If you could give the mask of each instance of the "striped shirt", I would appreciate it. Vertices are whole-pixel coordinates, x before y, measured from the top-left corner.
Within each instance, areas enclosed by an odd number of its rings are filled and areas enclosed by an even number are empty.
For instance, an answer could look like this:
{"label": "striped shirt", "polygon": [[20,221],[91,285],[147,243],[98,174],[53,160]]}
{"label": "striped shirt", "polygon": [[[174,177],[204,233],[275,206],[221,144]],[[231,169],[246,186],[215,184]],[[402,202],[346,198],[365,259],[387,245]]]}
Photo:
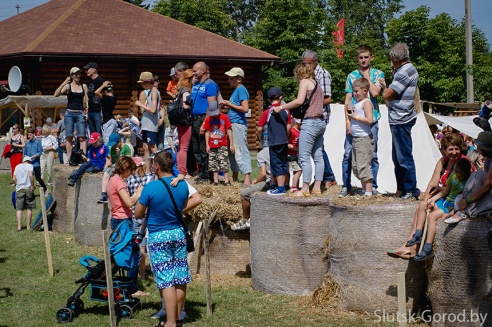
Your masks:
{"label": "striped shirt", "polygon": [[419,78],[416,68],[410,63],[406,63],[398,68],[395,73],[393,80],[389,87],[396,92],[395,98],[388,103],[388,108],[389,124],[392,125],[405,124],[416,118],[416,113],[414,109],[414,97]]}
{"label": "striped shirt", "polygon": [[[345,93],[353,94],[353,82],[357,79],[364,77],[359,70],[355,70],[347,76],[345,89]],[[375,85],[382,87],[380,82],[382,78],[383,81],[385,77],[384,72],[374,68],[369,69],[369,75],[371,82]],[[377,103],[377,97],[373,97],[369,91],[368,93],[368,97],[371,101],[373,105],[373,123],[377,122],[381,116],[378,104]],[[353,95],[352,98],[352,105],[355,105],[357,101]]]}

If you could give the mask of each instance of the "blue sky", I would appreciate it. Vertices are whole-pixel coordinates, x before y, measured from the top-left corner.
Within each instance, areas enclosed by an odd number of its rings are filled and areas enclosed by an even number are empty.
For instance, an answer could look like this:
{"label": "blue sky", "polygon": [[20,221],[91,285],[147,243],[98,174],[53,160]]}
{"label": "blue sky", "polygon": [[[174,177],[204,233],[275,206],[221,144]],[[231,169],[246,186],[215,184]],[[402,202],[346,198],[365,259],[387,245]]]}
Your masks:
{"label": "blue sky", "polygon": [[[464,18],[464,0],[403,0],[405,7],[403,11],[412,10],[422,5],[426,5],[431,8],[430,17],[434,17],[442,12],[446,12],[453,18],[459,21]],[[492,42],[492,24],[490,24],[490,17],[486,17],[492,15],[492,0],[471,0],[471,11],[473,24],[484,32],[490,45]],[[0,20],[6,19],[16,14],[17,12],[16,6],[20,5],[20,12],[23,12],[35,7],[48,1],[46,0],[0,0]],[[154,4],[156,1],[152,0],[147,0],[146,3]]]}

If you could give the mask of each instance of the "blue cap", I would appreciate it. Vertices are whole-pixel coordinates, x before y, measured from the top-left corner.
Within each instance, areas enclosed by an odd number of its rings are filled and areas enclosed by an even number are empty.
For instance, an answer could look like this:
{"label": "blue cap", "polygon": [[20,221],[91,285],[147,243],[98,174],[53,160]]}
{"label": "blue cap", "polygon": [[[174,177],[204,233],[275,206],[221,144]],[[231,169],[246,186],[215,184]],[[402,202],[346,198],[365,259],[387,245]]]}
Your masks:
{"label": "blue cap", "polygon": [[120,135],[117,133],[112,133],[109,138],[109,140],[107,146],[110,147],[114,146],[120,139]]}

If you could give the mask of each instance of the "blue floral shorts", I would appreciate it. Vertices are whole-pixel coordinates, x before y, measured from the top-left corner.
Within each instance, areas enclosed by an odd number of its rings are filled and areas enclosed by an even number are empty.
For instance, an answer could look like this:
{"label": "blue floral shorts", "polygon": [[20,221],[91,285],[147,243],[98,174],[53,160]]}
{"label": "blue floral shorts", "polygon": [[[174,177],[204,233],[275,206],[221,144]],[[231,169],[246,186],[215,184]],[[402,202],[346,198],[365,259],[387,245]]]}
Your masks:
{"label": "blue floral shorts", "polygon": [[186,239],[182,228],[176,228],[176,229],[157,232],[149,233],[148,238],[148,247],[151,266],[156,283],[159,290],[164,289],[178,285],[185,285],[191,282],[191,276],[187,260]]}

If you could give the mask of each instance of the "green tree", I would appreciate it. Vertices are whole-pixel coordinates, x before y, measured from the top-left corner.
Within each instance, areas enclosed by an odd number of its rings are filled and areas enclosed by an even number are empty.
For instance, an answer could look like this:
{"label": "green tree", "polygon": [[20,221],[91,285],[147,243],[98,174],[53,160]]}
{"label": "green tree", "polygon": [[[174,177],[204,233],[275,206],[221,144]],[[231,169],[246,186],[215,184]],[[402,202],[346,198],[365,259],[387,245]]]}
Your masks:
{"label": "green tree", "polygon": [[157,13],[161,14],[194,26],[214,33],[225,37],[232,38],[235,34],[237,24],[226,10],[229,0],[189,0],[185,1],[179,0],[160,0],[152,10]]}
{"label": "green tree", "polygon": [[[411,60],[419,71],[419,86],[422,100],[441,102],[466,102],[466,51],[464,22],[459,23],[448,15],[443,13],[433,18],[429,18],[429,7],[423,6],[412,11],[406,12],[400,17],[389,22],[387,30],[389,44],[404,42],[409,46]],[[480,72],[490,71],[492,62],[486,39],[482,32],[474,28],[473,33],[473,45],[474,65],[469,70],[476,75]],[[485,76],[481,76],[479,81],[475,76],[475,94],[479,98],[490,94],[490,87],[492,80],[490,73]]]}

